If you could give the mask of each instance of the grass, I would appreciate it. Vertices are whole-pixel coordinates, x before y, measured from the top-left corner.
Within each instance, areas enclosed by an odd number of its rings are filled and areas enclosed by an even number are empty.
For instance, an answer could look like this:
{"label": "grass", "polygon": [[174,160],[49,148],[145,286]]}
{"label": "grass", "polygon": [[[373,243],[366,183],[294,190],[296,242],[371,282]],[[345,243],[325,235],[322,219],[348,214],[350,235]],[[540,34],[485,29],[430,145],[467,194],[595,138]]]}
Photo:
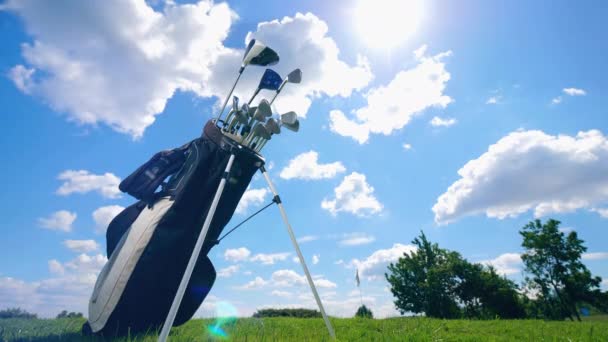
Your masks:
{"label": "grass", "polygon": [[[532,320],[496,320],[486,321],[464,320],[443,320],[415,317],[372,320],[368,319],[349,319],[331,318],[338,341],[608,341],[608,316],[598,317],[580,323]],[[170,337],[170,341],[216,341],[220,340],[243,341],[330,341],[322,319],[274,318],[244,318],[222,327],[226,334],[227,338],[215,337],[209,333],[208,327],[214,325],[215,321],[211,319],[199,319],[193,320],[178,328],[173,329]],[[0,341],[104,341],[99,338],[85,338],[79,332],[84,319],[37,319],[33,320],[21,319],[0,319]],[[144,335],[125,337],[117,341],[156,341],[156,332]]]}

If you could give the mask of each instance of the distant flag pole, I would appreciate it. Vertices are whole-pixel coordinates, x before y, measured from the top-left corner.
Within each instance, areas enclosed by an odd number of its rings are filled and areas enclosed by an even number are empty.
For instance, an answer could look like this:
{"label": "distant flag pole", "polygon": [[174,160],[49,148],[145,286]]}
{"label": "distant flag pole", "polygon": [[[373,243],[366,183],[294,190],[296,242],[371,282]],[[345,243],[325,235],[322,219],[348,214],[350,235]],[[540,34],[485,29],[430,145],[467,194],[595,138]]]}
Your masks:
{"label": "distant flag pole", "polygon": [[361,303],[361,306],[363,306],[362,297],[360,286],[360,279],[358,269],[357,267],[356,272],[356,276],[355,278],[357,286],[359,290]]}

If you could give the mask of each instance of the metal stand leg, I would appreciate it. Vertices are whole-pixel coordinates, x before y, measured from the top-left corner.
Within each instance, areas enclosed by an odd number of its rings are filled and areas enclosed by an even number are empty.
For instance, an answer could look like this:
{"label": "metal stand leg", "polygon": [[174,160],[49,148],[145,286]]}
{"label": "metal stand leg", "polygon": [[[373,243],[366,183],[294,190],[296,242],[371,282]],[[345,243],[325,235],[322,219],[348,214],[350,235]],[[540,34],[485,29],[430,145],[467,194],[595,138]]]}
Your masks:
{"label": "metal stand leg", "polygon": [[190,279],[195,265],[201,250],[216,210],[230,171],[235,158],[235,154],[231,154],[225,169],[224,175],[221,180],[202,228],[190,258],[169,312],[158,339],[159,342],[165,342],[167,338],[184,295],[188,283]]}
{"label": "metal stand leg", "polygon": [[335,333],[331,324],[326,314],[320,298],[317,291],[298,244],[292,228],[289,222],[284,208],[279,198],[279,196],[264,167],[262,167],[261,171],[264,177],[267,182],[269,187],[275,198],[279,199],[277,203],[283,220],[285,224],[289,234],[290,238],[298,256],[299,260],[307,278],[309,284],[314,296],[318,306],[321,312],[327,328],[331,337],[335,339]]}

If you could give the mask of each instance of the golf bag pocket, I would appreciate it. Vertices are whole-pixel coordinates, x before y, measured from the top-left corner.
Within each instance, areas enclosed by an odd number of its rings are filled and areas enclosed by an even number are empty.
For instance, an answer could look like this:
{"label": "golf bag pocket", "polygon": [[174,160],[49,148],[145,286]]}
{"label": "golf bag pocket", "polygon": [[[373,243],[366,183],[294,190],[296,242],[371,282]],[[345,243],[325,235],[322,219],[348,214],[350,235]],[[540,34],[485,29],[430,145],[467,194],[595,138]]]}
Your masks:
{"label": "golf bag pocket", "polygon": [[166,150],[156,153],[152,158],[137,169],[120,183],[119,188],[121,191],[129,194],[139,200],[150,202],[154,200],[156,191],[163,183],[165,179],[180,170],[186,160],[186,156],[190,143],[181,147],[170,150]]}

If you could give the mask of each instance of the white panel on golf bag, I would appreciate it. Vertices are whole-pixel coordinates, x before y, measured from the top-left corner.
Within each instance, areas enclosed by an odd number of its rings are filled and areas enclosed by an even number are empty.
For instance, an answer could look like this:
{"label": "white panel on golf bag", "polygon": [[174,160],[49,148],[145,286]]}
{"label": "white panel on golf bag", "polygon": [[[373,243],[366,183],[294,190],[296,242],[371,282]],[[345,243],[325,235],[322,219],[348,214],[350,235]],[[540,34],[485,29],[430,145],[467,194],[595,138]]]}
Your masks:
{"label": "white panel on golf bag", "polygon": [[152,208],[146,207],[122,238],[114,252],[102,270],[95,285],[94,291],[89,302],[89,312],[88,319],[93,333],[103,329],[108,319],[114,310],[126,286],[129,279],[157,226],[167,211],[171,208],[173,201],[168,198],[161,198]]}

